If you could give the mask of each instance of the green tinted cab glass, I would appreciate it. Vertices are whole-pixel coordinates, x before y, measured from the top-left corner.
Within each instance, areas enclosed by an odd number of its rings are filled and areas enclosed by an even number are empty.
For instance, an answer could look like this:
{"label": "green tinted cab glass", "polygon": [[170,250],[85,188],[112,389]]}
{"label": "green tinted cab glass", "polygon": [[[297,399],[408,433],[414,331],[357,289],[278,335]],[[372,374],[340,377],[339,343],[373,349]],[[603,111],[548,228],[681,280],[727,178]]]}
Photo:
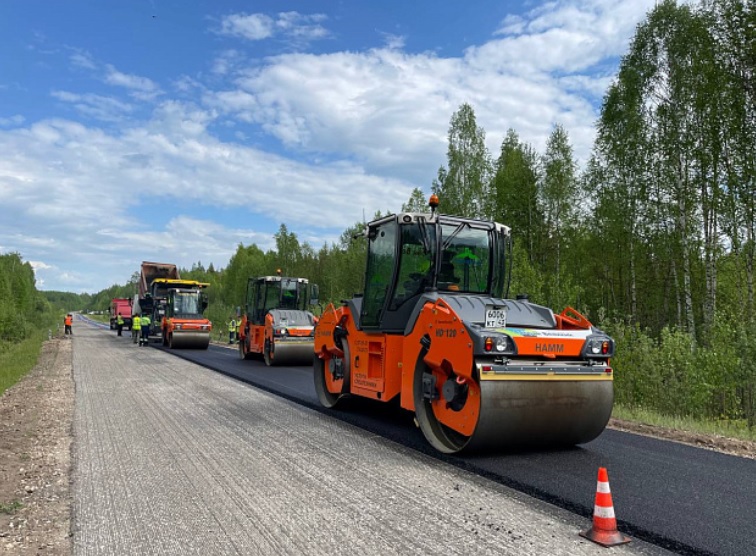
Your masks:
{"label": "green tinted cab glass", "polygon": [[485,293],[489,291],[489,279],[491,268],[491,240],[492,236],[489,230],[471,227],[466,224],[455,225],[449,224],[441,224],[442,244],[441,260],[439,269],[438,288],[471,293]]}

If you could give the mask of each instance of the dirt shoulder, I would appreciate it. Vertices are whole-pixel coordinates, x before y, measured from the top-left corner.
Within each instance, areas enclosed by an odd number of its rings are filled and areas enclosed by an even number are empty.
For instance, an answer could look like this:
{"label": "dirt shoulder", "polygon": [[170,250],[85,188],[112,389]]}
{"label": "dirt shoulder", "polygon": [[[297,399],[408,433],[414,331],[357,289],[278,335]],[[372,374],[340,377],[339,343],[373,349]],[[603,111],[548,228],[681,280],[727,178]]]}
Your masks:
{"label": "dirt shoulder", "polygon": [[609,428],[643,435],[661,439],[674,441],[702,448],[747,458],[756,459],[756,442],[725,437],[717,435],[702,434],[688,431],[671,429],[657,426],[611,418],[609,424]]}
{"label": "dirt shoulder", "polygon": [[36,368],[0,397],[0,551],[4,554],[46,554],[54,556],[66,556],[72,554],[71,523],[71,452],[74,403],[74,386],[72,370],[72,342],[64,337],[44,342]]}
{"label": "dirt shoulder", "polygon": [[[75,392],[72,368],[72,341],[65,338],[56,338],[44,344],[36,367],[20,382],[0,396],[0,552],[7,554],[48,554],[52,556],[69,556],[72,552],[71,493],[72,461],[71,456]],[[609,426],[616,429],[679,442],[734,455],[756,459],[756,443],[711,435],[705,435],[612,419]]]}

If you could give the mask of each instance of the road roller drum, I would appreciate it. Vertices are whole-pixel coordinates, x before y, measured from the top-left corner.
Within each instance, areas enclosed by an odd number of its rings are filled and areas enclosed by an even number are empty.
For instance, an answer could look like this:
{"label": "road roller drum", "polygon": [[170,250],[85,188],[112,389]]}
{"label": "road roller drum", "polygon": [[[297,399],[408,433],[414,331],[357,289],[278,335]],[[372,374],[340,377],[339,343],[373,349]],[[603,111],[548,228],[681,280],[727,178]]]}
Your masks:
{"label": "road roller drum", "polygon": [[170,333],[167,339],[167,345],[173,349],[207,349],[210,342],[210,333],[206,331],[175,331]]}

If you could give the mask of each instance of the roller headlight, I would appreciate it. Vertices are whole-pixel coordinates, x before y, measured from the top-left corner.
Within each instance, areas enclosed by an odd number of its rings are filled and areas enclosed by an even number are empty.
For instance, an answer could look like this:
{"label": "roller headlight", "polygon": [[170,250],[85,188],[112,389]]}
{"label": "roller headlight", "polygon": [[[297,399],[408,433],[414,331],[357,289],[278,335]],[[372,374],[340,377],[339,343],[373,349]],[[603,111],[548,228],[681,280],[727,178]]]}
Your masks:
{"label": "roller headlight", "polygon": [[483,341],[483,344],[485,352],[493,354],[513,353],[513,345],[511,339],[505,335],[498,335],[496,336],[486,336]]}
{"label": "roller headlight", "polygon": [[506,336],[502,336],[495,339],[495,350],[498,352],[503,352],[507,351],[509,346],[508,343],[508,339]]}

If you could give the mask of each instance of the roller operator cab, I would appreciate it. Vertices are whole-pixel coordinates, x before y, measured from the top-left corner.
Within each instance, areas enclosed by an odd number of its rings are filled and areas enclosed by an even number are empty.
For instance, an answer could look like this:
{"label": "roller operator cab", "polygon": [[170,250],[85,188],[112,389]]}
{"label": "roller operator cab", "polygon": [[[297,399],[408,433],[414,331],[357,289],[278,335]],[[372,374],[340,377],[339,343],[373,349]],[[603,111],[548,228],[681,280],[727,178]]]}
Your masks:
{"label": "roller operator cab", "polygon": [[588,442],[604,431],[613,406],[613,375],[610,362],[615,342],[571,307],[559,314],[523,299],[507,299],[510,229],[500,223],[436,214],[437,200],[431,197],[431,213],[406,213],[388,216],[369,223],[365,230],[368,246],[364,294],[325,309],[316,328],[314,367],[315,387],[322,405],[333,408],[347,394],[386,401],[398,398],[400,406],[415,413],[417,423],[429,443],[443,453],[455,453],[464,450],[497,450],[527,446],[554,447]]}
{"label": "roller operator cab", "polygon": [[283,277],[279,275],[249,278],[246,295],[246,300],[239,328],[239,354],[244,360],[262,356],[267,366],[280,365],[309,365],[312,360],[315,323],[318,321],[309,308],[318,303],[318,285],[310,284],[307,278]]}

